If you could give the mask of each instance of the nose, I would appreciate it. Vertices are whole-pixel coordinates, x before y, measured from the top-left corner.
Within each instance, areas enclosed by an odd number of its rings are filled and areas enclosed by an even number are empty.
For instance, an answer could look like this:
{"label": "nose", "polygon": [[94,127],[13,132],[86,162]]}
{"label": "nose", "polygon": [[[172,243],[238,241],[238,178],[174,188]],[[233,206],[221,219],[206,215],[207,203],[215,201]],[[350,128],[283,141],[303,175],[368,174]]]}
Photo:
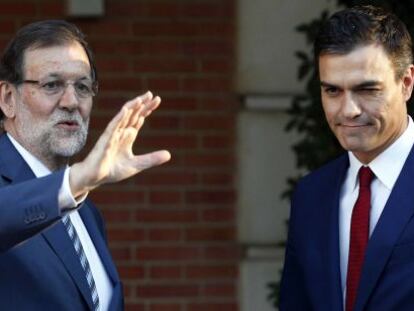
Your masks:
{"label": "nose", "polygon": [[76,92],[73,84],[69,83],[68,83],[63,91],[63,92],[60,98],[59,105],[62,108],[64,108],[71,111],[77,109],[79,105],[80,102],[76,94]]}
{"label": "nose", "polygon": [[342,106],[342,112],[343,116],[347,118],[352,119],[360,115],[362,111],[359,103],[354,97],[351,93],[349,93],[345,92],[343,99]]}

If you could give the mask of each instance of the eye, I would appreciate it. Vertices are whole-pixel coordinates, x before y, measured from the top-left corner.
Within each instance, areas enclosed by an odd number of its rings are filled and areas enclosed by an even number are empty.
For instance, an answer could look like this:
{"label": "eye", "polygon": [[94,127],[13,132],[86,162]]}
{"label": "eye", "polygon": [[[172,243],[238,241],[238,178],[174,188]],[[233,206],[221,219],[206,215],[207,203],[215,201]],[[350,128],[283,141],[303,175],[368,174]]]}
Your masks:
{"label": "eye", "polygon": [[76,91],[80,94],[84,95],[88,95],[92,93],[92,88],[90,83],[81,81],[79,81],[74,84]]}
{"label": "eye", "polygon": [[43,82],[40,84],[42,89],[43,89],[47,92],[57,92],[61,90],[64,86],[64,82],[60,80],[51,80],[53,81],[49,81]]}
{"label": "eye", "polygon": [[327,87],[323,88],[324,93],[328,95],[329,96],[333,97],[339,95],[340,91],[339,88],[335,87]]}
{"label": "eye", "polygon": [[380,90],[377,88],[368,87],[364,88],[361,88],[359,91],[360,93],[370,95],[370,94],[373,95],[379,92]]}

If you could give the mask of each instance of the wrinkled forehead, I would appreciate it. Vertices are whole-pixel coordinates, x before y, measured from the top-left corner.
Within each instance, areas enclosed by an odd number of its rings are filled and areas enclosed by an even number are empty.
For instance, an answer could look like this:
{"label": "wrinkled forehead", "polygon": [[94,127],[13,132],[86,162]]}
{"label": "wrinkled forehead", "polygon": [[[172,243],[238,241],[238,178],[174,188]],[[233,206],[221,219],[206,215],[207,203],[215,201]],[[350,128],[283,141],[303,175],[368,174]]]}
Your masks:
{"label": "wrinkled forehead", "polygon": [[30,75],[41,75],[43,76],[51,74],[67,77],[81,75],[90,77],[91,68],[87,54],[85,50],[81,44],[77,42],[73,42],[69,44],[45,47],[33,47],[26,50],[23,55],[22,70],[24,76],[26,77]]}

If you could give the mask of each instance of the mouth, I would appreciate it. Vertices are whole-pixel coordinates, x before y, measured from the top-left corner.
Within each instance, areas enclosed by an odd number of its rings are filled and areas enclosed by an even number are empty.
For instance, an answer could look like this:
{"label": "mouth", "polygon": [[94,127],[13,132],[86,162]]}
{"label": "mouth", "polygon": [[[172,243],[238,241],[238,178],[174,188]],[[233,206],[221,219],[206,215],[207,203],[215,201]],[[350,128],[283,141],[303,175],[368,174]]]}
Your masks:
{"label": "mouth", "polygon": [[74,131],[79,129],[79,125],[77,121],[73,120],[63,120],[59,122],[58,121],[57,126],[58,128],[71,131]]}

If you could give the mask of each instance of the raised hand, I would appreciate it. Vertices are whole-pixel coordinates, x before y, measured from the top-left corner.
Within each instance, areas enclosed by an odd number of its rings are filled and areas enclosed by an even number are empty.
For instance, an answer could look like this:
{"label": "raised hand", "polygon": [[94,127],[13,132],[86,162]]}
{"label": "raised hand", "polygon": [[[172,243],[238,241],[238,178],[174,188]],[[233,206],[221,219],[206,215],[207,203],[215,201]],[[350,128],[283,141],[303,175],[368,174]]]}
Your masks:
{"label": "raised hand", "polygon": [[116,182],[132,176],[146,169],[164,163],[171,158],[169,151],[163,150],[141,155],[133,155],[132,147],[145,120],[159,105],[161,101],[160,97],[154,96],[150,91],[125,103],[121,110],[110,122],[92,150],[82,162],[76,163],[71,167],[69,178],[72,194],[77,197],[93,189],[102,184]]}

